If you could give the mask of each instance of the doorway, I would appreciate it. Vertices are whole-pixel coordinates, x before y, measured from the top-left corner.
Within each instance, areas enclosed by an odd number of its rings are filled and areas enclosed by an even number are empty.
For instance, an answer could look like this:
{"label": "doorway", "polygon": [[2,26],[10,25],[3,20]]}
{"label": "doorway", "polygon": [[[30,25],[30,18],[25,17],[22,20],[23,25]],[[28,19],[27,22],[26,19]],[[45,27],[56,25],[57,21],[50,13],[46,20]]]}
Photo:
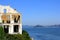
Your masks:
{"label": "doorway", "polygon": [[9,32],[9,25],[4,25],[4,32],[7,33]]}
{"label": "doorway", "polygon": [[14,32],[18,32],[19,30],[19,25],[14,25]]}

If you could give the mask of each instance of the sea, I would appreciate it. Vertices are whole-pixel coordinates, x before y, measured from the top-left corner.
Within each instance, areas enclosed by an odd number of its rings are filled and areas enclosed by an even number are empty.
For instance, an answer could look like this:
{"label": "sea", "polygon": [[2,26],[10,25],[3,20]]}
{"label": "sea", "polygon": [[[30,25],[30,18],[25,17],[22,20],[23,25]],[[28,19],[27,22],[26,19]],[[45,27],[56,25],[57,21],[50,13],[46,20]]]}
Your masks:
{"label": "sea", "polygon": [[56,28],[48,27],[36,27],[30,26],[32,27],[27,26],[23,26],[23,30],[25,30],[29,33],[30,37],[34,39],[35,40],[60,40],[60,27],[54,27]]}

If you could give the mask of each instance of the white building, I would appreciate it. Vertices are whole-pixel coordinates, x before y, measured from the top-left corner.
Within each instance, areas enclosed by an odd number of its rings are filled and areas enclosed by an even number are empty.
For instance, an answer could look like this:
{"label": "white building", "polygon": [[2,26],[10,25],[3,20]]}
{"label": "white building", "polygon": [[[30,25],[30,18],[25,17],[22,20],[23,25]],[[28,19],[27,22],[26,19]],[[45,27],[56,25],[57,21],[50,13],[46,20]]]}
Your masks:
{"label": "white building", "polygon": [[0,25],[3,27],[5,32],[11,34],[19,34],[17,33],[22,34],[22,23],[21,14],[14,9],[9,6],[4,6],[0,5]]}

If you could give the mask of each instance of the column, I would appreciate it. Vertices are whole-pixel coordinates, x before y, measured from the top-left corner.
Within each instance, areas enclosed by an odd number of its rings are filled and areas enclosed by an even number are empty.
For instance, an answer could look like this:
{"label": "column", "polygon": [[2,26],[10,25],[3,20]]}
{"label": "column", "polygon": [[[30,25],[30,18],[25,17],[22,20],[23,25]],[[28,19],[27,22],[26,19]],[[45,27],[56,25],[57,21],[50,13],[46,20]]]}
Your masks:
{"label": "column", "polygon": [[12,20],[12,14],[10,14],[10,22],[13,23],[14,23],[14,20]]}
{"label": "column", "polygon": [[20,14],[20,20],[19,29],[19,33],[22,34],[22,16]]}
{"label": "column", "polygon": [[20,24],[19,27],[19,33],[22,34],[22,24]]}
{"label": "column", "polygon": [[0,14],[0,23],[2,23],[2,19],[1,18],[2,14]]}
{"label": "column", "polygon": [[13,34],[13,26],[12,23],[9,27],[9,34]]}

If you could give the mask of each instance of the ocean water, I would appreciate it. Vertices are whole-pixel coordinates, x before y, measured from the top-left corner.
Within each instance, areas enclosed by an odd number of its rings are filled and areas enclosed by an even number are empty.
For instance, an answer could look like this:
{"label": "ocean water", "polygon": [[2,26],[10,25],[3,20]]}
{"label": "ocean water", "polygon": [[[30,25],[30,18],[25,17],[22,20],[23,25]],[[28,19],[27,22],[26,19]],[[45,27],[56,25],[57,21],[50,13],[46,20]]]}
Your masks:
{"label": "ocean water", "polygon": [[23,27],[23,30],[25,30],[29,33],[30,37],[34,39],[35,40],[60,40],[60,28],[45,28],[41,27],[43,28],[37,27]]}

